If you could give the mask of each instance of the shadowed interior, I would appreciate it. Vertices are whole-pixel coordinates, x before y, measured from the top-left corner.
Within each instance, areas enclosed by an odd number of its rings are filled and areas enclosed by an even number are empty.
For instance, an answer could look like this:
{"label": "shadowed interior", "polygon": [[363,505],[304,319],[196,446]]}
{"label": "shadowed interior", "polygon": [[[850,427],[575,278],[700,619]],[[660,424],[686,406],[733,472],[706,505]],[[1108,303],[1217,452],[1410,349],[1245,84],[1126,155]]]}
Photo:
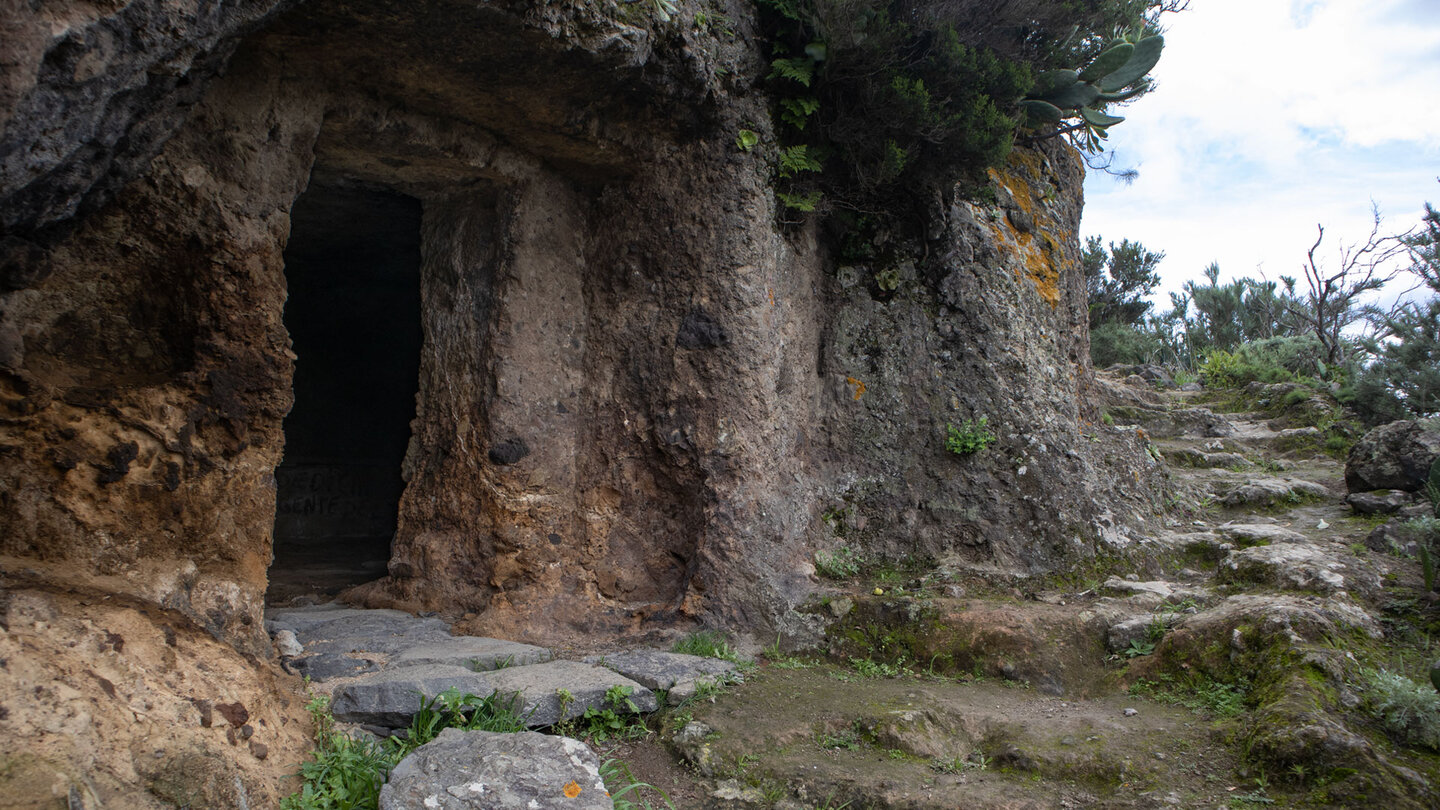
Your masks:
{"label": "shadowed interior", "polygon": [[414,414],[421,341],[419,269],[421,205],[416,199],[381,190],[314,183],[293,206],[291,233],[285,256],[288,296],[283,317],[295,351],[294,405],[284,424],[286,444],[283,461],[276,471],[277,493],[274,552],[268,597],[273,603],[301,593],[330,593],[383,575],[396,525],[398,501],[404,486],[400,473]]}

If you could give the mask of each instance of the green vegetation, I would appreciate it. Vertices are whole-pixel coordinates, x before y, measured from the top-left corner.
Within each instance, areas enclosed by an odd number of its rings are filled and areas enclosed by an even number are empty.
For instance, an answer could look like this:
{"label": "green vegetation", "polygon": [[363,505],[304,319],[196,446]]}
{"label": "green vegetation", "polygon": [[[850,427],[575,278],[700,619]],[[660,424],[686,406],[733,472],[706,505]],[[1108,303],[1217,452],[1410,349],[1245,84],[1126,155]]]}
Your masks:
{"label": "green vegetation", "polygon": [[354,738],[335,729],[327,696],[315,695],[306,706],[315,726],[315,747],[311,760],[301,764],[302,788],[282,801],[282,810],[361,810],[377,807],[380,788],[396,764],[416,748],[431,741],[446,728],[514,733],[525,730],[525,720],[513,711],[511,702],[503,701],[496,692],[484,698],[450,689],[422,702],[408,729],[383,741]]}
{"label": "green vegetation", "polygon": [[1388,733],[1400,741],[1440,751],[1440,695],[1433,686],[1423,686],[1405,677],[1382,669],[1368,674],[1368,686],[1367,705]]}
{"label": "green vegetation", "polygon": [[840,580],[851,578],[859,574],[863,562],[863,558],[860,553],[851,547],[842,545],[832,550],[817,552],[815,556],[815,565],[818,574],[829,579]]}
{"label": "green vegetation", "polygon": [[988,417],[981,416],[977,419],[966,420],[958,427],[952,424],[947,424],[947,434],[945,446],[949,452],[959,455],[970,455],[984,450],[996,441],[996,437],[989,427]]}
{"label": "green vegetation", "polygon": [[1130,100],[1148,91],[1152,86],[1146,75],[1159,61],[1164,45],[1164,38],[1143,27],[1121,34],[1119,41],[1097,56],[1084,70],[1059,69],[1041,73],[1030,93],[1019,103],[1028,124],[1035,126],[1059,124],[1066,119],[1079,118],[1078,122],[1060,129],[1070,134],[1076,146],[1091,154],[1103,151],[1101,141],[1107,137],[1107,128],[1124,121],[1123,117],[1109,115],[1103,111],[1106,105]]}
{"label": "green vegetation", "polygon": [[[1085,149],[1096,150],[1106,128],[1120,120],[1101,111],[1104,105],[1134,98],[1149,88],[1144,75],[1159,56],[1160,38],[1147,36],[1162,12],[1177,9],[1174,0],[1100,0],[1088,3],[1022,3],[997,6],[977,0],[924,0],[918,4],[881,0],[761,0],[761,27],[770,49],[769,86],[777,102],[773,110],[778,150],[779,200],[791,209],[837,211],[850,221],[862,216],[902,219],[904,210],[929,197],[918,188],[944,188],[957,179],[977,183],[986,168],[1002,164],[1024,119],[1034,137],[1068,136]],[[1069,84],[1054,70],[1086,65],[1085,71],[1068,70]],[[1037,71],[1049,84],[1035,89]]]}
{"label": "green vegetation", "polygon": [[725,660],[740,664],[745,662],[722,634],[712,630],[702,630],[688,635],[671,647],[673,652]]}
{"label": "green vegetation", "polygon": [[579,734],[593,741],[604,741],[612,739],[631,739],[645,735],[648,731],[639,715],[640,710],[630,697],[633,687],[616,684],[608,689],[601,707],[589,706],[580,718]]}
{"label": "green vegetation", "polygon": [[[1304,258],[1301,277],[1282,276],[1276,281],[1242,278],[1221,284],[1218,264],[1205,268],[1202,281],[1187,281],[1179,293],[1172,293],[1170,310],[1153,315],[1144,297],[1155,287],[1154,265],[1163,257],[1128,239],[1105,250],[1099,237],[1089,237],[1082,258],[1091,300],[1091,354],[1096,365],[1158,363],[1188,377],[1197,373],[1209,389],[1240,389],[1252,382],[1273,383],[1297,382],[1334,396],[1368,425],[1440,414],[1440,213],[1429,204],[1419,226],[1398,235],[1381,235],[1378,214],[1366,241],[1340,245],[1332,262],[1320,258],[1324,229]],[[1362,304],[1363,300],[1403,274],[1414,278],[1429,297],[1404,296],[1388,310]],[[1343,454],[1349,444],[1331,435],[1326,451]]]}
{"label": "green vegetation", "polygon": [[654,793],[661,806],[674,810],[675,807],[666,794],[653,786],[636,779],[627,764],[617,759],[609,759],[601,763],[600,774],[616,810],[655,810],[645,794]]}
{"label": "green vegetation", "polygon": [[1245,712],[1250,691],[1250,684],[1243,680],[1232,683],[1224,683],[1196,675],[1180,680],[1167,673],[1162,673],[1154,680],[1139,679],[1129,689],[1130,694],[1180,706],[1218,718],[1233,718]]}

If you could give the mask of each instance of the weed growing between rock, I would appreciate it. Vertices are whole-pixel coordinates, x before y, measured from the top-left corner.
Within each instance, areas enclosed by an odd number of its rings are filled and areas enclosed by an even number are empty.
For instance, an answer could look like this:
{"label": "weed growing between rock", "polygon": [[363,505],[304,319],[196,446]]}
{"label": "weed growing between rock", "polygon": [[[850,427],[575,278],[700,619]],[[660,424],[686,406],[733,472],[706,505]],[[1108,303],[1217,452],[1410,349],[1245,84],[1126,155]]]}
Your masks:
{"label": "weed growing between rock", "polygon": [[1251,684],[1242,680],[1230,684],[1199,677],[1183,682],[1168,673],[1160,673],[1155,680],[1138,679],[1129,689],[1130,694],[1184,707],[1196,712],[1220,719],[1234,718],[1245,712]]}
{"label": "weed growing between rock", "polygon": [[690,634],[676,643],[672,648],[672,652],[720,659],[739,664],[746,663],[729,643],[722,634],[708,629]]}
{"label": "weed growing between rock", "polygon": [[981,416],[976,419],[966,420],[958,428],[952,424],[947,424],[947,435],[945,445],[948,451],[957,455],[971,455],[984,450],[996,441],[996,437],[989,427],[987,416]]}
{"label": "weed growing between rock", "polygon": [[600,767],[600,775],[614,804],[615,810],[656,810],[645,794],[654,793],[661,807],[675,810],[675,806],[664,792],[635,778],[628,765],[621,760],[612,758],[604,761]]}
{"label": "weed growing between rock", "polygon": [[831,551],[821,551],[816,553],[815,558],[816,571],[819,575],[829,579],[840,580],[846,579],[859,575],[863,559],[859,552],[848,546],[842,545]]}
{"label": "weed growing between rock", "polygon": [[317,695],[305,706],[314,721],[316,746],[312,760],[301,765],[300,776],[305,780],[300,790],[282,801],[281,810],[342,810],[346,808],[377,808],[380,789],[399,758],[380,741],[356,739],[335,730],[327,696]]}

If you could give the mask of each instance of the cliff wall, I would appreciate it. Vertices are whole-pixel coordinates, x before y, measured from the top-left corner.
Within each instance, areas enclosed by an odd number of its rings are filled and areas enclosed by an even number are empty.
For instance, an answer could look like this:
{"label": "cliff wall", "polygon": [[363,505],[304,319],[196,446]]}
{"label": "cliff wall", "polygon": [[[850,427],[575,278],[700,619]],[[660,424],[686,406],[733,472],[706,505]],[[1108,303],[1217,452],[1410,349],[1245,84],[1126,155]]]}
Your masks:
{"label": "cliff wall", "polygon": [[[287,450],[286,421],[307,362],[286,325],[287,291],[299,266],[291,229],[297,199],[318,200],[329,245],[361,241],[375,227],[336,200],[403,198],[418,208],[419,344],[413,420],[401,427],[400,494],[382,578],[348,592],[358,603],[440,611],[473,632],[541,640],[620,635],[661,625],[700,623],[807,639],[818,627],[797,609],[817,587],[813,555],[842,543],[873,556],[938,561],[1015,573],[1054,572],[1107,546],[1119,549],[1153,513],[1152,468],[1137,438],[1095,432],[1077,235],[1083,167],[1064,145],[1017,150],[978,203],[952,190],[929,202],[925,233],[885,266],[847,264],[814,224],[782,225],[775,209],[764,65],[747,4],[689,4],[663,22],[644,5],[495,4],[317,0],[297,5],[136,3],[15,6],[4,17],[16,46],[0,87],[0,199],[4,209],[0,315],[0,566],[10,607],[35,597],[73,618],[89,600],[114,600],[136,626],[182,626],[228,650],[230,690],[276,696],[262,614],[275,546],[276,472]],[[126,752],[41,747],[57,763],[106,775],[85,789],[113,797],[146,782]],[[171,700],[181,737],[225,760],[225,734],[192,718],[194,700],[241,700],[176,688]],[[945,452],[946,425],[984,416],[999,439],[987,452],[963,457]],[[271,702],[272,745],[302,746],[299,705]],[[9,734],[42,714],[72,701],[63,695],[0,717]],[[79,694],[98,694],[75,652],[57,666]],[[355,348],[389,339],[379,320],[339,340]],[[761,149],[736,148],[740,128],[761,133]],[[346,274],[339,266],[333,307],[347,307]],[[204,661],[183,651],[171,669],[191,672]],[[366,408],[363,387],[330,407]],[[8,692],[25,688],[12,667]]]}

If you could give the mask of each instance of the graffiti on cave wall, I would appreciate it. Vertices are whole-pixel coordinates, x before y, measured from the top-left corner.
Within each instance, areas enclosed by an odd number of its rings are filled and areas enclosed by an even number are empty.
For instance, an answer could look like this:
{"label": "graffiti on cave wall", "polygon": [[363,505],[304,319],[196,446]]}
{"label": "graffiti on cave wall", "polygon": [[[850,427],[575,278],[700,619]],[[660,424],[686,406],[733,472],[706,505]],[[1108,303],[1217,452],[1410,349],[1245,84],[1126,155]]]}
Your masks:
{"label": "graffiti on cave wall", "polygon": [[286,463],[276,469],[277,499],[275,533],[277,540],[298,541],[330,540],[340,538],[389,538],[395,530],[398,501],[402,485],[398,471],[388,465],[345,463]]}

